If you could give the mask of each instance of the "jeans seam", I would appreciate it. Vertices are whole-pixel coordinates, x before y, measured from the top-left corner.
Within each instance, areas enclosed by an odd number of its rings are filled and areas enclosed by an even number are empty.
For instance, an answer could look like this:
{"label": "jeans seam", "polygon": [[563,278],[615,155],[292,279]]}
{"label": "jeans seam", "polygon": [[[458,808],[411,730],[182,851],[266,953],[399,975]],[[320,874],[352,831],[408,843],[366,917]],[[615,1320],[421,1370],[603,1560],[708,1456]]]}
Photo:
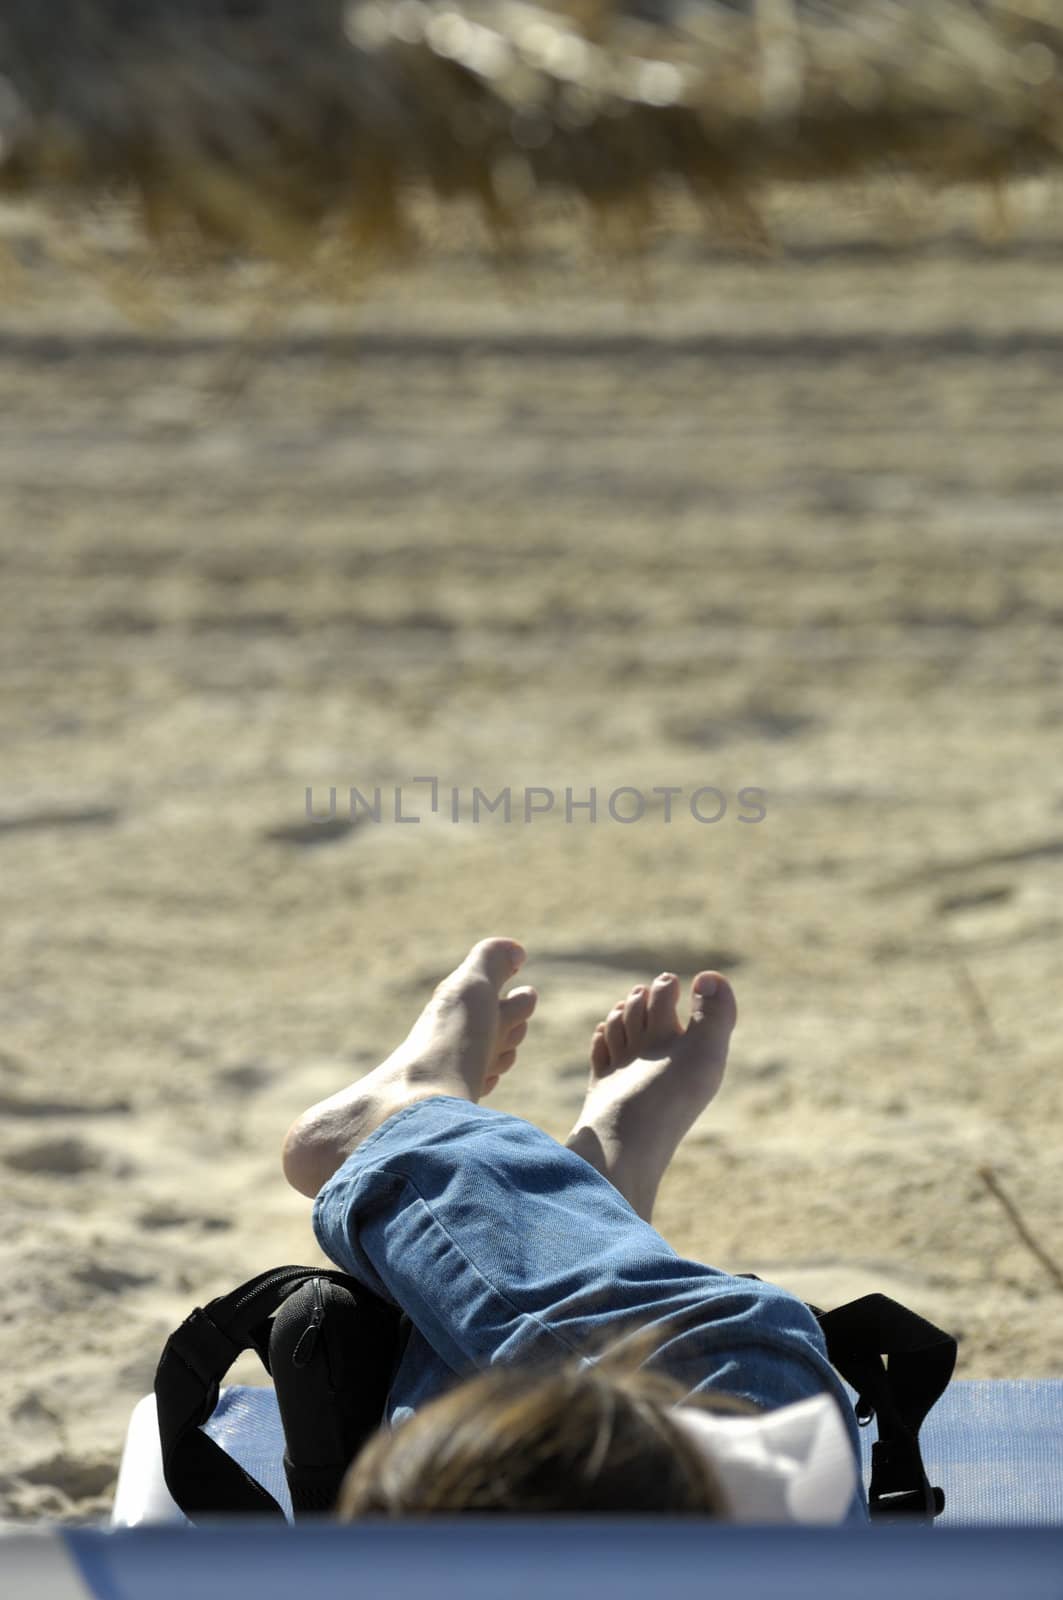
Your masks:
{"label": "jeans seam", "polygon": [[390,1171],[381,1167],[369,1167],[366,1171],[385,1178],[398,1179],[410,1189],[435,1226],[477,1279],[488,1288],[491,1293],[518,1318],[528,1321],[563,1348],[568,1355],[579,1357],[580,1352],[559,1333],[534,1313],[525,1311],[516,1303],[485,1273],[473,1262],[438,1216],[414,1180],[404,1173]]}

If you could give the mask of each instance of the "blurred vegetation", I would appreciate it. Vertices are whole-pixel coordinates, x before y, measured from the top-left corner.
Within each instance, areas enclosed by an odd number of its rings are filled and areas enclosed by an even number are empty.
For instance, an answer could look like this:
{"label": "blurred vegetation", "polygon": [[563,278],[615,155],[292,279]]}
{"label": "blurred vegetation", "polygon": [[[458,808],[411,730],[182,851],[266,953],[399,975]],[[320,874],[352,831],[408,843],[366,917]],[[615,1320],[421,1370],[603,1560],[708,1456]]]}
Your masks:
{"label": "blurred vegetation", "polygon": [[596,209],[620,206],[635,235],[650,232],[662,179],[708,204],[755,213],[755,189],[774,179],[826,180],[885,171],[915,172],[936,183],[1001,179],[1054,166],[1062,145],[1063,0],[752,0],[748,3],[576,0],[548,7],[498,0],[117,0],[6,0],[0,15],[0,185],[9,192],[130,198],[149,236],[165,246],[210,241],[232,250],[294,262],[309,259],[327,230],[368,254],[402,247],[412,195],[472,196],[496,232],[517,233],[537,194],[568,192]]}

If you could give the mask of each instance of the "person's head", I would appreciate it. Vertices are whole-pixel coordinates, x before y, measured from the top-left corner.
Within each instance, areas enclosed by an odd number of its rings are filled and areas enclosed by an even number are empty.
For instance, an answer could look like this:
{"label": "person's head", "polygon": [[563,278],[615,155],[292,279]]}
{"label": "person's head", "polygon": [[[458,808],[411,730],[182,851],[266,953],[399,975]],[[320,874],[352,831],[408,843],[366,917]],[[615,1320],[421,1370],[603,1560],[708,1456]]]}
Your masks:
{"label": "person's head", "polygon": [[[382,1430],[363,1448],[346,1477],[337,1508],[341,1518],[505,1513],[676,1514],[728,1520],[728,1504],[710,1460],[674,1421],[670,1413],[685,1391],[661,1374],[572,1361],[548,1369],[494,1368],[468,1381],[428,1405],[392,1431]],[[747,1411],[741,1403],[721,1397],[712,1409]]]}

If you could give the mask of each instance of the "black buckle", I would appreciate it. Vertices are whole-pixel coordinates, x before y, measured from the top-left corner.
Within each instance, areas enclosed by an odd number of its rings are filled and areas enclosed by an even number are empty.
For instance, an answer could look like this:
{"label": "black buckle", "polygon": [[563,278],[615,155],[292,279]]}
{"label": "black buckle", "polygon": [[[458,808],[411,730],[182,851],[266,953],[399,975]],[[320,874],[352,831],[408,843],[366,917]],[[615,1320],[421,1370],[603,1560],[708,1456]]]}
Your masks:
{"label": "black buckle", "polygon": [[944,1508],[945,1498],[942,1489],[929,1487],[929,1499],[922,1489],[914,1489],[903,1491],[890,1491],[873,1494],[870,1501],[877,1519],[920,1517],[926,1519],[928,1512],[932,1518],[940,1515]]}

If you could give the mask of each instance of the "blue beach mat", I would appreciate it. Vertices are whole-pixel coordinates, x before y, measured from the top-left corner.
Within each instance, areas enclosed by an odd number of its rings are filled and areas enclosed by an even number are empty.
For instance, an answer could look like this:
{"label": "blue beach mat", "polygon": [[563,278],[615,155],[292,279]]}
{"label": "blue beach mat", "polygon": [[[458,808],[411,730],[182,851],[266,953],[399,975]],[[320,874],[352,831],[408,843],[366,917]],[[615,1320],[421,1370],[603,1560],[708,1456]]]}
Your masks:
{"label": "blue beach mat", "polygon": [[[936,1528],[982,1525],[1063,1525],[1063,1380],[954,1381],[930,1414],[920,1434],[929,1479],[946,1490],[946,1506]],[[225,1392],[206,1430],[290,1512],[290,1504],[282,1464],[284,1439],[272,1389],[234,1386]],[[870,1451],[875,1425],[862,1430],[865,1482],[870,1478]]]}
{"label": "blue beach mat", "polygon": [[[980,1525],[1053,1525],[1063,1529],[1063,1380],[969,1380],[952,1382],[924,1423],[920,1436],[928,1477],[946,1491],[946,1506],[935,1528]],[[869,1475],[871,1426],[863,1430],[865,1481]],[[1059,1593],[1063,1597],[1063,1573],[1061,1569]],[[1014,1593],[1021,1600],[1021,1584]]]}

